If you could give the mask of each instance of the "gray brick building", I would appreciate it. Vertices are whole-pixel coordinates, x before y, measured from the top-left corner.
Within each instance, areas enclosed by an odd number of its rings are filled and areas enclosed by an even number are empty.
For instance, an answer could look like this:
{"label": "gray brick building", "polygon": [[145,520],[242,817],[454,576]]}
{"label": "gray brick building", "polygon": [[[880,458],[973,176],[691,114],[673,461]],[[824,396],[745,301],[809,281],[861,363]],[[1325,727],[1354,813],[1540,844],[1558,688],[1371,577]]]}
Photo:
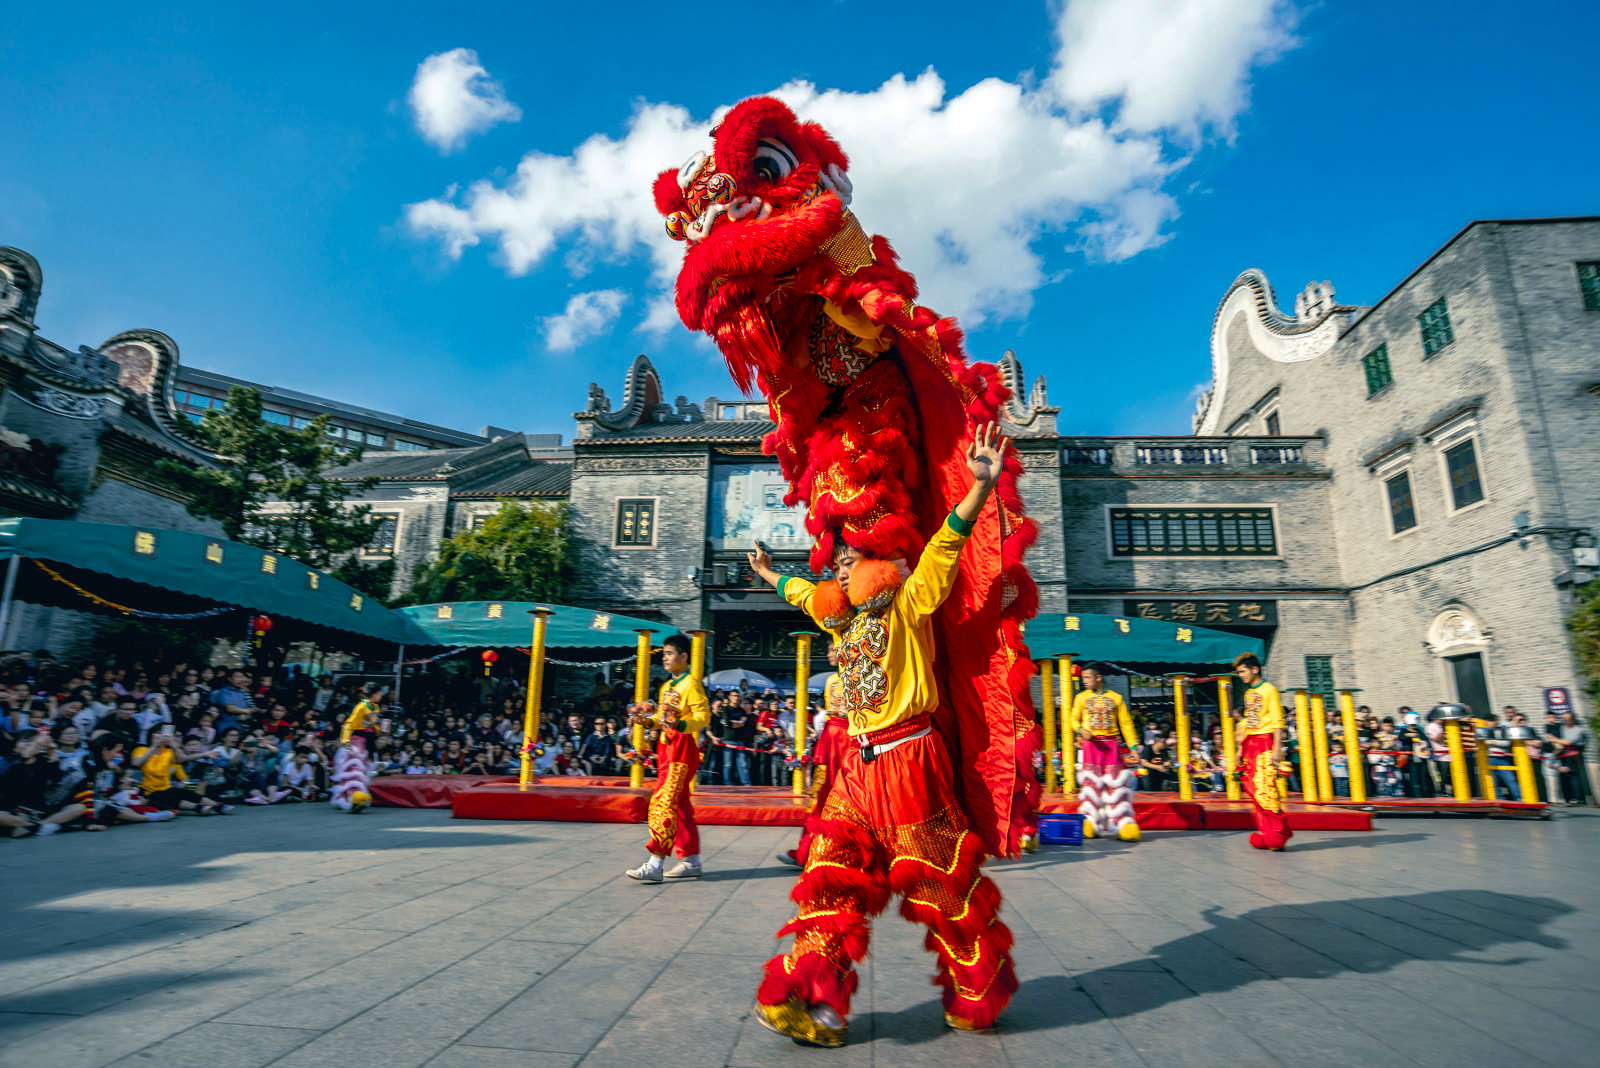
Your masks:
{"label": "gray brick building", "polygon": [[[1375,708],[1458,697],[1476,706],[1514,704],[1539,716],[1543,687],[1566,686],[1585,709],[1564,627],[1577,584],[1592,580],[1594,533],[1600,522],[1600,486],[1590,459],[1600,423],[1600,218],[1475,221],[1369,308],[1339,305],[1329,283],[1313,284],[1298,296],[1293,317],[1279,312],[1264,274],[1243,272],[1224,296],[1212,329],[1213,383],[1194,416],[1197,434],[1242,437],[1283,431],[1317,437],[1325,472],[1325,511],[1315,519],[1332,537],[1312,555],[1285,558],[1295,574],[1326,573],[1331,593],[1345,601],[1343,643],[1329,646],[1338,685],[1357,684]],[[1295,685],[1304,681],[1304,668],[1280,645],[1274,649],[1275,675]],[[1331,628],[1316,640],[1337,643],[1340,633]]]}

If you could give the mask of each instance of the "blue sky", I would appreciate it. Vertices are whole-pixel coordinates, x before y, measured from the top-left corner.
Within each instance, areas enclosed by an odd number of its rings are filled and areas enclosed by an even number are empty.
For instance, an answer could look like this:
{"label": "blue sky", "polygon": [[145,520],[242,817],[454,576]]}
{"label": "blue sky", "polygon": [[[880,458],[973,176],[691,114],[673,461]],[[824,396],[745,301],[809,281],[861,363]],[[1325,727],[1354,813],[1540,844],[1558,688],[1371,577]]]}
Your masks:
{"label": "blue sky", "polygon": [[[657,5],[326,5],[34,5],[0,37],[0,98],[8,102],[0,183],[0,242],[32,251],[46,272],[41,331],[72,348],[139,326],[175,337],[186,363],[470,429],[487,424],[566,433],[592,379],[616,397],[632,355],[648,351],[673,395],[733,394],[717,353],[660,317],[664,248],[637,206],[656,170],[678,166],[717,107],[780,87],[837,133],[850,154],[862,222],[896,242],[932,308],[963,315],[973,357],[992,360],[1013,346],[1031,376],[1045,374],[1068,433],[1186,433],[1195,390],[1209,378],[1208,329],[1218,300],[1240,269],[1264,268],[1285,306],[1308,280],[1332,279],[1343,302],[1372,303],[1471,219],[1600,213],[1600,91],[1591,71],[1600,18],[1593,3],[1312,3],[1072,0],[1072,4],[972,4],[830,4],[774,32],[760,23],[773,6],[723,10],[723,21]],[[409,94],[424,60],[468,48],[504,98],[500,119],[443,149],[425,138]],[[437,143],[461,115],[424,98]]]}

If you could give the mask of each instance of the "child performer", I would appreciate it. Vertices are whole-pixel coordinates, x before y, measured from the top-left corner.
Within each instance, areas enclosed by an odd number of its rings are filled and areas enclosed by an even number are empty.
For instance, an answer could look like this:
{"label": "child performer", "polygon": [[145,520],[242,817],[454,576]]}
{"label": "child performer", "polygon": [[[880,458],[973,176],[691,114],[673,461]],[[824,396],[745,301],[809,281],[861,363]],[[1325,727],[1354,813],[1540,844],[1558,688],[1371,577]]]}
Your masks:
{"label": "child performer", "polygon": [[362,698],[344,721],[331,784],[331,804],[338,809],[358,814],[365,811],[371,802],[368,745],[380,717],[379,705],[387,689],[377,684],[369,684],[362,689]]}
{"label": "child performer", "polygon": [[1249,843],[1256,849],[1283,851],[1291,835],[1284,812],[1284,796],[1279,776],[1279,768],[1282,762],[1285,719],[1279,690],[1262,679],[1260,661],[1254,654],[1245,653],[1234,660],[1235,672],[1246,687],[1239,750],[1234,756],[1234,765],[1244,789],[1253,803],[1258,832],[1250,834]]}
{"label": "child performer", "polygon": [[1136,736],[1130,714],[1120,694],[1105,688],[1103,675],[1095,666],[1084,666],[1081,674],[1082,688],[1073,701],[1072,723],[1081,746],[1083,769],[1079,785],[1079,811],[1084,817],[1084,837],[1116,837],[1124,841],[1140,841],[1140,830],[1134,818],[1132,800],[1136,779],[1134,770],[1125,764],[1124,752],[1119,745],[1119,731],[1128,753],[1137,754]]}
{"label": "child performer", "polygon": [[847,1016],[858,979],[853,968],[869,949],[870,921],[898,892],[903,917],[928,926],[926,945],[936,953],[946,1025],[976,1031],[992,1026],[1017,988],[1010,952],[1013,935],[998,919],[1000,893],[979,869],[984,847],[968,827],[954,789],[951,759],[930,718],[940,700],[932,668],[934,640],[930,618],[953,589],[961,550],[1000,475],[1005,442],[993,424],[979,429],[966,459],[975,484],[927,543],[907,578],[896,562],[867,557],[840,537],[832,565],[838,581],[818,584],[776,574],[760,546],[747,557],[753,570],[825,629],[842,634],[840,665],[850,742],[817,824],[803,872],[792,894],[800,911],[778,934],[794,934],[793,947],[768,962],[757,994],[756,1019],[803,1045],[838,1047],[847,1042]]}
{"label": "child performer", "polygon": [[[639,882],[660,883],[664,879],[698,878],[702,873],[699,855],[699,841],[690,785],[695,780],[700,761],[699,735],[710,723],[710,706],[701,682],[690,673],[690,638],[677,633],[664,640],[661,659],[670,677],[660,688],[658,707],[653,710],[648,702],[632,711],[629,720],[662,731],[656,750],[658,776],[646,816],[650,835],[647,860],[624,874]],[[664,857],[673,850],[681,862],[664,873]]]}
{"label": "child performer", "polygon": [[[843,748],[849,744],[842,703],[843,689],[840,675],[836,669],[827,679],[824,688],[824,704],[822,721],[815,725],[818,731],[813,752],[813,801],[803,828],[799,844],[795,849],[778,854],[778,859],[786,864],[803,867],[815,830],[815,822],[823,810],[843,755]],[[830,640],[827,654],[830,665],[837,669],[839,660],[839,643],[837,638]]]}

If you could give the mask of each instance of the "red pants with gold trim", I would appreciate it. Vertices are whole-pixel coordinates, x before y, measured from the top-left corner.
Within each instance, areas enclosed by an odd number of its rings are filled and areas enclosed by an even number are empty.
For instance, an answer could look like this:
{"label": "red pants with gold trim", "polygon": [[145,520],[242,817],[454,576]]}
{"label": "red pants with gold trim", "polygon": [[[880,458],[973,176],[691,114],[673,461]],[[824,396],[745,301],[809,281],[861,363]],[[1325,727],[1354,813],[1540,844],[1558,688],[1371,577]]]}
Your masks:
{"label": "red pants with gold trim", "polygon": [[[1272,762],[1273,739],[1272,734],[1256,734],[1245,737],[1239,774],[1241,785],[1253,804],[1260,842],[1257,848],[1276,849],[1285,845],[1292,835],[1284,811],[1284,794],[1276,765]],[[1252,836],[1252,845],[1256,845],[1256,836]]]}
{"label": "red pants with gold trim", "polygon": [[928,927],[925,945],[939,957],[934,983],[942,987],[945,1011],[975,1027],[987,1027],[996,1020],[1017,988],[1010,952],[1013,934],[996,918],[1001,898],[994,884],[981,874],[982,846],[968,829],[953,791],[951,765],[940,736],[936,732],[904,743],[866,764],[854,746],[847,748],[811,841],[804,869],[792,895],[800,911],[778,934],[795,934],[793,949],[769,961],[756,999],[763,1005],[780,1005],[793,995],[810,1005],[826,1004],[846,1016],[858,979],[852,966],[868,952],[871,917],[884,910],[893,894],[902,894],[901,916]]}
{"label": "red pants with gold trim", "polygon": [[695,780],[700,762],[700,753],[695,737],[669,729],[663,735],[657,749],[658,778],[648,806],[647,821],[650,837],[647,847],[651,855],[664,856],[673,851],[681,858],[699,853],[699,840],[690,785]]}
{"label": "red pants with gold trim", "polygon": [[813,750],[815,762],[812,781],[813,803],[804,823],[800,841],[793,853],[803,868],[829,794],[835,781],[844,750],[851,747],[844,719],[839,716],[829,716]]}

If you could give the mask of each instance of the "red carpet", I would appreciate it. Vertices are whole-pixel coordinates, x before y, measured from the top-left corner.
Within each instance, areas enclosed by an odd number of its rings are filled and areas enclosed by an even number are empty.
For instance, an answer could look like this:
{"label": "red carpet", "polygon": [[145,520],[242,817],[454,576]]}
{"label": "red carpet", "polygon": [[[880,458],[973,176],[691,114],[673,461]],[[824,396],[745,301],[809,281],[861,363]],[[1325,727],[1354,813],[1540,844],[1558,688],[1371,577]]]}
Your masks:
{"label": "red carpet", "polygon": [[[386,776],[371,781],[376,804],[403,807],[451,807],[456,818],[585,822],[643,823],[650,789],[631,789],[624,778],[540,777],[528,791],[519,790],[516,779],[506,776]],[[1448,799],[1375,798],[1360,806],[1347,800],[1311,805],[1290,801],[1288,808],[1289,825],[1296,830],[1371,830],[1373,816],[1452,814],[1481,817],[1538,815],[1549,806],[1496,801],[1475,801],[1460,805]],[[706,786],[694,794],[698,821],[707,825],[752,825],[799,826],[807,808],[783,788]],[[1135,816],[1145,830],[1253,830],[1253,819],[1248,802],[1231,802],[1202,793],[1187,803],[1173,793],[1138,793],[1135,799]],[[1058,793],[1043,798],[1041,812],[1074,812],[1077,802]]]}
{"label": "red carpet", "polygon": [[[447,791],[456,818],[574,822],[643,823],[650,789],[631,789],[623,779],[581,779],[545,777],[523,792],[513,779],[462,781],[461,787],[450,791],[453,782],[430,788],[419,786],[408,792],[417,797]],[[743,825],[800,826],[807,808],[788,791],[779,788],[706,786],[695,792],[697,822],[710,826]],[[1253,830],[1253,819],[1248,803],[1204,800],[1183,802],[1174,794],[1137,794],[1134,813],[1145,830]],[[1334,807],[1324,808],[1291,804],[1288,817],[1292,830],[1371,830],[1370,813]],[[1051,794],[1042,800],[1042,812],[1075,811],[1076,802]]]}

